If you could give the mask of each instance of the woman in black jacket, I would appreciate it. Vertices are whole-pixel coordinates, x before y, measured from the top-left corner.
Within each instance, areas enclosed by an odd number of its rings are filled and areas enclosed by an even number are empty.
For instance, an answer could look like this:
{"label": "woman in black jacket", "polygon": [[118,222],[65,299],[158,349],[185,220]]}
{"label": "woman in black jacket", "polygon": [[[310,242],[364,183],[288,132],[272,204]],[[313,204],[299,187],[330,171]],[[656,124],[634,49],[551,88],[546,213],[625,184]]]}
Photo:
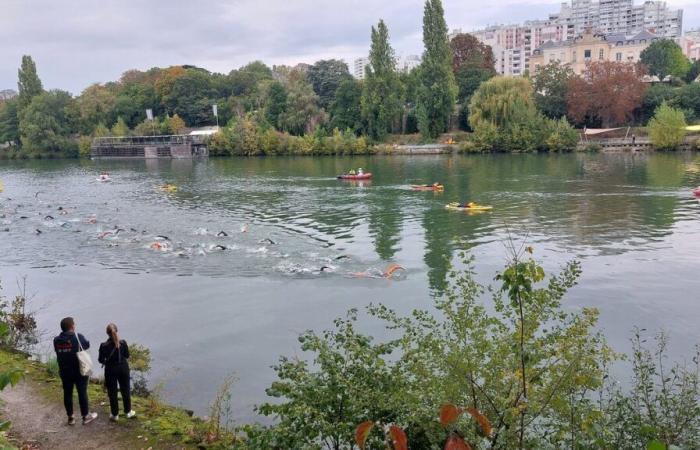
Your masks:
{"label": "woman in black jacket", "polygon": [[130,386],[130,370],[128,362],[129,354],[129,350],[126,341],[119,339],[117,327],[111,322],[107,327],[106,331],[109,339],[100,345],[98,361],[104,366],[105,372],[105,381],[110,403],[111,413],[110,420],[117,421],[119,416],[118,394],[118,390],[121,392],[125,414],[127,418],[135,417],[136,413],[131,409]]}

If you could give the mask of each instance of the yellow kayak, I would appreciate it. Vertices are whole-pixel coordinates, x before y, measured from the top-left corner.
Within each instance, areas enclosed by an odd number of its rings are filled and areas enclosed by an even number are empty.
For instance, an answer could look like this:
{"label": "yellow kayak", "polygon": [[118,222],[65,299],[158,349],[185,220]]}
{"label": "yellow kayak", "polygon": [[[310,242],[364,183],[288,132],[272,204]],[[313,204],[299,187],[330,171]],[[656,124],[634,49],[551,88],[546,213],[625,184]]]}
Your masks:
{"label": "yellow kayak", "polygon": [[169,193],[177,192],[178,189],[177,186],[176,186],[172,184],[166,184],[159,187],[158,190],[165,192],[171,192]]}
{"label": "yellow kayak", "polygon": [[0,192],[1,194],[4,190],[4,186],[1,180],[0,183]]}
{"label": "yellow kayak", "polygon": [[468,211],[488,211],[493,209],[493,207],[489,205],[485,205],[473,204],[470,206],[462,206],[462,204],[455,202],[445,205],[446,208],[451,210]]}

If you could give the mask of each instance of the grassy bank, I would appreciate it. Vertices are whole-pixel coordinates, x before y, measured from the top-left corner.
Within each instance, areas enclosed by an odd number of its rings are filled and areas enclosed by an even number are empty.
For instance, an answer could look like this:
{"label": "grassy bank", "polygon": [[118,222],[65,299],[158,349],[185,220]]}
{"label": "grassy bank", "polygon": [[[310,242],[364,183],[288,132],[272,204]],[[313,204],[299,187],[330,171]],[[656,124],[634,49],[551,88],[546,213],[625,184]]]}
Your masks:
{"label": "grassy bank", "polygon": [[[120,444],[127,448],[196,448],[217,449],[230,448],[233,437],[214,432],[219,429],[213,423],[193,416],[186,410],[165,404],[155,395],[145,397],[132,395],[133,406],[139,417],[130,421],[122,420],[114,426],[119,428],[115,434]],[[24,371],[26,382],[47,401],[58,404],[62,403],[62,393],[61,382],[55,373],[55,366],[29,359],[26,354],[5,349],[0,349],[0,368],[18,368]],[[108,399],[106,391],[99,380],[92,380],[89,386],[89,395],[91,407],[97,410],[104,416],[108,415]],[[12,448],[13,442],[0,434],[0,449]],[[14,430],[10,427],[10,437]]]}

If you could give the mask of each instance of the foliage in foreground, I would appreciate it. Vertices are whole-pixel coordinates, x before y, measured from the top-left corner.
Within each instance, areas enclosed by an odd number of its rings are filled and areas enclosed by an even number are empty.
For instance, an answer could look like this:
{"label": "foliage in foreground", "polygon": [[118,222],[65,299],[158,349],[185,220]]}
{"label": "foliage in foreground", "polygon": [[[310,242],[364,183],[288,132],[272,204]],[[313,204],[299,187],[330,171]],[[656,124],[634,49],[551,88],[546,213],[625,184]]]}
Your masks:
{"label": "foliage in foreground", "polygon": [[659,337],[659,348],[653,353],[644,348],[639,334],[634,341],[632,389],[629,393],[610,380],[607,369],[616,356],[596,329],[598,312],[585,308],[572,313],[561,306],[566,292],[576,284],[580,274],[579,263],[569,263],[559,274],[547,277],[536,261],[528,257],[516,257],[496,278],[498,286],[486,288],[475,282],[472,270],[451,273],[452,284],[444,297],[436,299],[434,311],[416,310],[407,318],[382,305],[370,305],[367,310],[370,320],[383,321],[393,339],[380,343],[357,330],[363,325],[356,309],[335,321],[335,328],[319,334],[309,331],[300,336],[301,348],[313,355],[310,360],[283,357],[275,368],[278,378],[267,391],[275,401],[261,405],[257,411],[278,421],[271,427],[246,427],[248,448],[351,449],[358,441],[365,449],[404,448],[404,435],[409,448],[458,448],[458,440],[470,443],[472,449],[589,449],[692,448],[700,434],[700,419],[697,356],[692,367],[665,365],[666,338]]}

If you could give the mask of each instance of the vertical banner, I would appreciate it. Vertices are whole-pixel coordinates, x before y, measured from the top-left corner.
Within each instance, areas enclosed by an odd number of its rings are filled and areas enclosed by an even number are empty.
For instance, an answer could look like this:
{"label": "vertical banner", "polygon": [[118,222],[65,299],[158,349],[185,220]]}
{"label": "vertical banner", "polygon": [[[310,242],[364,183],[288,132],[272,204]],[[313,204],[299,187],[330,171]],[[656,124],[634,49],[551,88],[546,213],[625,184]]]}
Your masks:
{"label": "vertical banner", "polygon": [[147,109],[146,111],[147,119],[152,121],[153,119],[153,114],[152,109]]}

